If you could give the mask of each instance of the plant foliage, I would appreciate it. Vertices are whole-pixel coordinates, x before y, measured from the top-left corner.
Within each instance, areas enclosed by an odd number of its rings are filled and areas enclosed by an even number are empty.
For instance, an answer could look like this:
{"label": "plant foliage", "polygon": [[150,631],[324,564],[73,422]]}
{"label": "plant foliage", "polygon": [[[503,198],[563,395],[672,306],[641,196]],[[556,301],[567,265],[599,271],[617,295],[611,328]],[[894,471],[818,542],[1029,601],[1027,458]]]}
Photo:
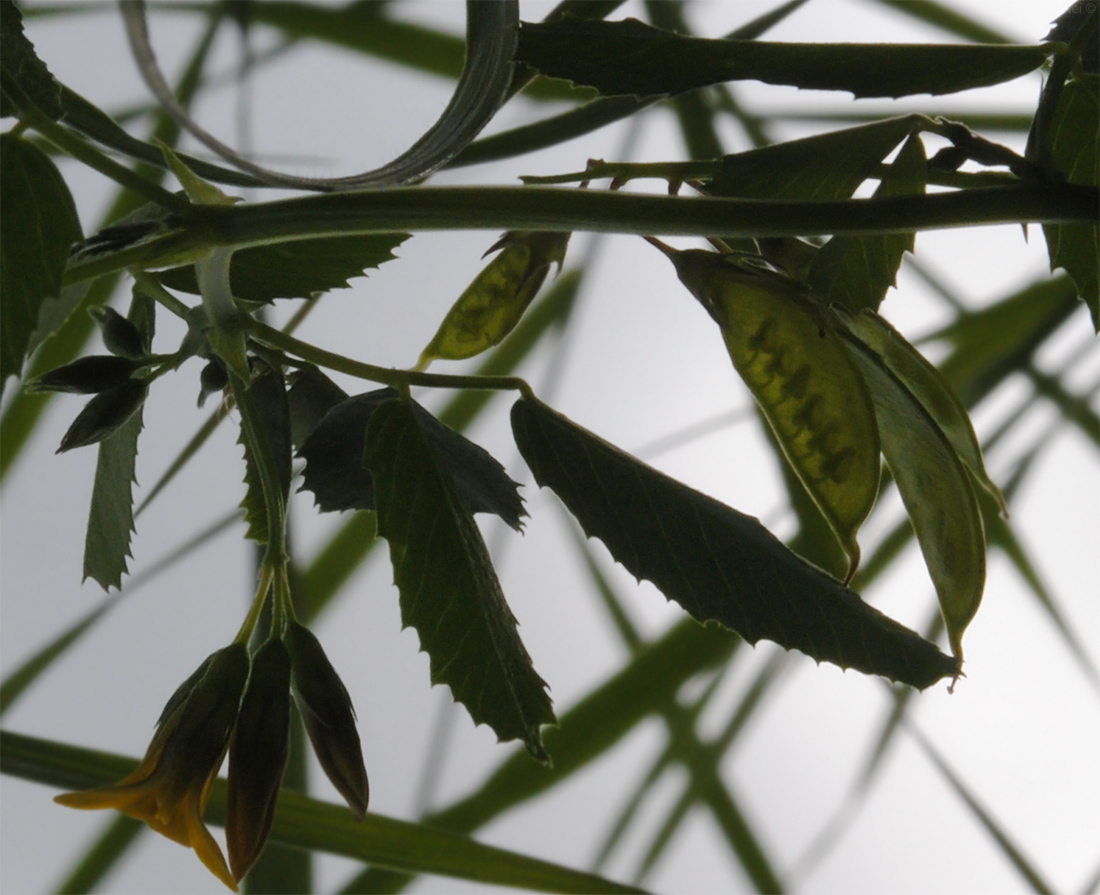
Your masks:
{"label": "plant foliage", "polygon": [[[759,40],[803,4],[789,2],[721,39],[693,35],[675,3],[645,3],[650,22],[608,19],[619,3],[567,0],[543,22],[521,21],[517,0],[468,1],[466,40],[402,21],[382,4],[187,4],[183,13],[208,17],[209,27],[178,90],[160,72],[143,4],[121,4],[130,47],[162,119],[149,140],[54,77],[26,34],[22,6],[2,0],[2,114],[13,126],[0,137],[0,371],[7,470],[55,392],[86,395],[57,452],[98,445],[83,571],[104,589],[125,589],[132,555],[139,435],[164,394],[157,381],[202,366],[198,394],[220,406],[148,495],[156,498],[226,417],[237,427],[243,458],[245,537],[255,542],[258,585],[238,633],[175,692],[138,770],[116,757],[5,732],[4,772],[59,786],[99,788],[60,797],[70,807],[116,807],[195,851],[227,886],[312,874],[301,848],[347,855],[367,865],[347,891],[399,890],[418,872],[557,891],[636,891],[632,886],[473,842],[469,833],[595,760],[649,716],[661,718],[669,743],[607,838],[608,856],[667,766],[682,764],[690,782],[641,862],[637,882],[655,866],[693,805],[704,806],[757,889],[779,890],[783,877],[721,773],[720,762],[785,667],[786,657],[765,666],[718,737],[704,742],[696,727],[741,644],[764,641],[891,682],[895,708],[866,772],[869,778],[917,691],[963,675],[963,637],[983,601],[989,540],[1012,559],[1091,681],[1100,676],[1008,527],[1006,498],[1027,472],[1029,457],[1000,489],[988,473],[970,409],[1017,373],[1097,444],[1095,407],[1031,361],[1082,301],[1099,332],[1096,4],[1073,8],[1041,42],[1013,45],[931,3],[900,8],[964,39],[944,43],[802,43]],[[780,462],[799,531],[785,544],[759,520],[677,480],[571,421],[516,373],[568,327],[590,263],[566,254],[575,231],[613,232],[660,249],[674,267],[655,290],[678,291],[672,272],[710,317]],[[386,165],[351,177],[303,178],[262,167],[209,134],[188,112],[214,36],[226,23],[324,42],[456,80],[450,104],[421,138]],[[505,760],[477,791],[415,825],[369,814],[367,775],[352,699],[311,626],[380,539],[386,540],[403,626],[414,628],[431,673],[475,723],[530,753]],[[636,579],[648,581],[691,616],[648,643],[582,537],[576,549],[632,658],[560,716],[525,644],[482,527],[498,518],[518,534],[527,511],[498,444],[490,451],[463,434],[498,391],[512,392],[510,441],[537,482]],[[393,252],[421,229],[506,229],[408,370],[339,354],[294,331],[326,294],[402,264]],[[963,310],[935,336],[950,352],[935,363],[888,321],[881,306],[925,228],[1040,224],[1053,274],[976,313]],[[938,113],[885,114],[773,143],[773,120],[744,111],[732,92],[744,81],[884,99],[975,91],[1042,70],[1045,82],[1022,153],[986,135],[999,129]],[[591,160],[585,170],[528,178],[523,188],[418,186],[441,170],[550,147],[660,103],[675,111],[693,157],[687,159]],[[874,607],[860,595],[913,537],[938,600],[938,620],[921,634]],[[297,561],[288,527],[294,487],[312,493],[319,512],[349,514],[310,567]],[[113,213],[86,239],[59,155],[120,186]],[[101,609],[51,641],[5,680],[3,711],[106,615]],[[917,738],[933,764],[1032,886],[1042,880],[927,739]],[[534,123],[478,140],[515,95],[573,103]],[[304,733],[354,818],[301,792]],[[133,842],[133,829],[112,829],[74,879],[99,879]],[[885,494],[898,493],[906,518],[869,550],[860,530]],[[727,153],[716,125],[725,114],[740,123],[753,145]],[[182,131],[219,155],[215,163],[175,149]],[[121,277],[134,281],[126,315],[107,305]],[[656,236],[707,237],[711,248],[672,249]],[[666,195],[632,196],[623,185],[657,179]],[[227,825],[228,865],[203,819]],[[295,193],[277,200],[228,194],[281,186]],[[233,656],[232,687],[216,681],[216,656]],[[88,353],[93,317],[110,356]],[[351,395],[328,374],[375,385]],[[455,396],[441,410],[413,389]],[[227,784],[214,783],[225,751],[232,755]],[[478,365],[439,373],[442,364],[479,357]],[[266,317],[290,304],[296,311],[278,326]],[[76,17],[99,10],[29,6]],[[161,185],[166,169],[182,184],[178,194]],[[423,314],[419,295],[408,295],[409,314]]]}

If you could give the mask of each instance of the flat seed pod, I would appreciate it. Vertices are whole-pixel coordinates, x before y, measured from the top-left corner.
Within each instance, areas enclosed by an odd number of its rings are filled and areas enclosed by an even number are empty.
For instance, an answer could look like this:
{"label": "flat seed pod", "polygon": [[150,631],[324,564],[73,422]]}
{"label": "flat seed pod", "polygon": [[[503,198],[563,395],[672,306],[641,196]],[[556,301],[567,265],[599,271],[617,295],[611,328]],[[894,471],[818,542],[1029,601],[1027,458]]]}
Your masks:
{"label": "flat seed pod", "polygon": [[845,332],[845,340],[872,394],[883,451],[909,516],[935,588],[953,652],[961,662],[963,633],[978,610],[984,587],[986,568],[986,547],[982,519],[970,478],[954,441],[945,434],[939,422],[879,352],[853,333]]}
{"label": "flat seed pod", "polygon": [[880,449],[874,409],[864,379],[826,317],[827,312],[799,293],[796,283],[772,271],[739,265],[727,256],[691,249],[670,255],[680,279],[718,322],[735,368],[749,387],[795,471],[833,529],[849,559],[848,581],[858,568],[860,553],[856,535],[876,500],[880,473]]}
{"label": "flat seed pod", "polygon": [[838,312],[851,333],[878,355],[887,369],[904,384],[934,420],[972,475],[997,501],[1002,513],[1007,513],[1006,503],[1000,490],[987,474],[980,445],[963,402],[940,371],[882,317],[868,309],[856,316],[838,307]]}
{"label": "flat seed pod", "polygon": [[481,272],[462,294],[449,311],[429,345],[423,351],[415,369],[424,370],[433,359],[458,360],[474,356],[501,342],[514,328],[537,293],[554,263],[560,269],[571,233],[509,231],[487,253],[503,249]]}

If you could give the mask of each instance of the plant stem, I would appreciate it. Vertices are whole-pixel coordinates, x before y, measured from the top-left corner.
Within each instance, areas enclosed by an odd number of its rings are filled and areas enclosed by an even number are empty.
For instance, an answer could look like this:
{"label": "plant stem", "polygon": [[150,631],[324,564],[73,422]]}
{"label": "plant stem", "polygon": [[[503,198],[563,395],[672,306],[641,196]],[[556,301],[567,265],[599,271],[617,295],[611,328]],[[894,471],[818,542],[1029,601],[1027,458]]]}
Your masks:
{"label": "plant stem", "polygon": [[248,324],[249,335],[260,342],[314,364],[352,376],[402,389],[412,386],[424,386],[442,388],[500,390],[520,391],[525,397],[534,397],[531,387],[520,377],[436,374],[382,367],[354,360],[325,350],[302,341],[252,318]]}

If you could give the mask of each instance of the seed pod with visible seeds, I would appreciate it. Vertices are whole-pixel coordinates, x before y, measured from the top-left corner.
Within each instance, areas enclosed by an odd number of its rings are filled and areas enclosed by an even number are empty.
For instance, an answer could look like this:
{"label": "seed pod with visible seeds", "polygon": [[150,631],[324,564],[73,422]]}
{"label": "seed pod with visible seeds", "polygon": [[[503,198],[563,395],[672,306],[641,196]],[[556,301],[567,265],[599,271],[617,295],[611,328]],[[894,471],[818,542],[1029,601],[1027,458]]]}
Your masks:
{"label": "seed pod with visible seeds", "polygon": [[82,358],[47,372],[27,382],[26,392],[45,392],[50,391],[80,394],[99,394],[120,385],[129,380],[132,373],[142,366],[139,362],[131,358],[96,355]]}

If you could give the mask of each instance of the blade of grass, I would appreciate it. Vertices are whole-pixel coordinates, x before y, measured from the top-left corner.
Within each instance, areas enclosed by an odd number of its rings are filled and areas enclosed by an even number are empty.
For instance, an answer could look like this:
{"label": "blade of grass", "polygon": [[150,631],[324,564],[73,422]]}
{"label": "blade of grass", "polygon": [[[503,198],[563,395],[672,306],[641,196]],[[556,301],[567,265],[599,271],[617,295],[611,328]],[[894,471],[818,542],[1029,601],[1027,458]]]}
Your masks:
{"label": "blade of grass", "polygon": [[981,803],[926,737],[915,727],[907,725],[908,731],[949,785],[966,805],[979,823],[995,841],[1008,861],[1013,865],[1033,891],[1042,895],[1049,895],[1053,890],[1004,829]]}
{"label": "blade of grass", "polygon": [[94,891],[120,859],[127,853],[146,828],[143,823],[126,815],[119,814],[106,823],[100,835],[56,888],[57,895],[83,895]]}
{"label": "blade of grass", "polygon": [[[295,792],[283,790],[270,839],[299,848],[346,856],[384,867],[453,877],[488,884],[554,892],[638,892],[643,891],[594,875],[483,844],[430,827],[372,814],[358,823],[344,806],[317,801]],[[109,784],[133,770],[138,760],[4,731],[0,735],[0,772],[53,786],[80,789]],[[226,789],[224,779],[217,780],[211,790],[205,819],[219,826],[224,823]]]}

